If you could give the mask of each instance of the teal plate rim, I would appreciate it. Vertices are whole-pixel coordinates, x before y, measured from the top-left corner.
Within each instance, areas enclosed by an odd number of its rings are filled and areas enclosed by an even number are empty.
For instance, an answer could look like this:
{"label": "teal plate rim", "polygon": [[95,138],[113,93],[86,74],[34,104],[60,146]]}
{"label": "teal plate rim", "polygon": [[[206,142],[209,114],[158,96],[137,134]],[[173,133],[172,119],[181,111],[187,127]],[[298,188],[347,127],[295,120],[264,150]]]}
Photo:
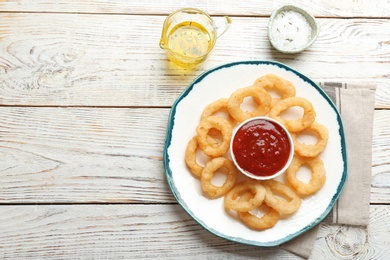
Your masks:
{"label": "teal plate rim", "polygon": [[[168,125],[166,135],[163,158],[165,173],[171,191],[179,204],[198,224],[211,233],[227,240],[243,244],[262,247],[271,247],[278,246],[310,230],[318,224],[329,214],[341,193],[347,179],[348,172],[347,161],[346,143],[344,129],[341,116],[334,103],[321,87],[304,75],[288,66],[280,62],[263,60],[256,60],[252,61],[238,61],[224,64],[211,69],[204,72],[195,79],[182,93],[173,104],[168,119]],[[232,67],[239,65],[273,65],[292,72],[309,84],[319,92],[329,104],[336,113],[339,126],[339,133],[341,141],[341,152],[344,164],[344,168],[340,182],[337,188],[337,192],[333,196],[326,210],[314,221],[302,229],[281,239],[266,242],[262,242],[229,236],[213,229],[198,218],[194,214],[181,197],[180,193],[178,192],[172,177],[172,172],[169,165],[170,161],[168,150],[171,142],[177,105],[181,102],[180,101],[188,95],[196,84],[200,82],[209,74],[221,69]]]}

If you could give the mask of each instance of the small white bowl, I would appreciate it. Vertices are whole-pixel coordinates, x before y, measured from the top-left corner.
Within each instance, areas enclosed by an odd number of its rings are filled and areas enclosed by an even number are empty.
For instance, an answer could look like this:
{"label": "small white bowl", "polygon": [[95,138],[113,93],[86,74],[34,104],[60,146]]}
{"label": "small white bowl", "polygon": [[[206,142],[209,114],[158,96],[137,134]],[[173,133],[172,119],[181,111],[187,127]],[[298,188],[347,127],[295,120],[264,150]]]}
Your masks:
{"label": "small white bowl", "polygon": [[[270,18],[268,26],[268,36],[271,43],[274,48],[281,52],[290,54],[302,52],[312,45],[318,37],[320,29],[315,17],[313,16],[303,9],[293,5],[283,5],[274,10]],[[296,18],[292,20],[291,18]]]}
{"label": "small white bowl", "polygon": [[[253,117],[241,123],[234,131],[232,135],[230,146],[231,147],[230,152],[233,161],[236,166],[240,172],[241,172],[245,175],[253,179],[259,180],[263,180],[272,179],[278,176],[284,172],[286,171],[286,170],[290,165],[294,155],[294,144],[291,136],[288,130],[279,122],[271,118],[267,117]],[[290,149],[289,154],[287,161],[283,167],[280,170],[269,176],[264,176],[256,175],[245,170],[237,163],[235,153],[234,155],[233,148],[233,144],[237,133],[239,129],[240,129],[245,125],[256,120],[264,120],[272,123],[276,125],[281,127],[281,128],[286,134],[290,145]]]}

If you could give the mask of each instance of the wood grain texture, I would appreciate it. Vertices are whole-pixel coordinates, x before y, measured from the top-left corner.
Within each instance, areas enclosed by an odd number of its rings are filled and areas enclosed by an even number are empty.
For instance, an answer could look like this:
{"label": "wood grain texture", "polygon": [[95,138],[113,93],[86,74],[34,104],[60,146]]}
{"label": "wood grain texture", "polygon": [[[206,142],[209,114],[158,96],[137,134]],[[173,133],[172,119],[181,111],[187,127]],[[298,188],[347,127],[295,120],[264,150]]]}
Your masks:
{"label": "wood grain texture", "polygon": [[[0,107],[0,173],[2,177],[0,181],[0,203],[84,203],[99,202],[134,203],[171,203],[175,201],[166,182],[162,159],[169,109],[165,108],[60,108]],[[389,136],[390,110],[379,110],[375,111],[373,150],[373,174],[371,203],[390,203],[390,184],[389,180],[390,160],[388,153],[390,147]]]}
{"label": "wood grain texture", "polygon": [[[390,3],[386,0],[378,0],[374,1],[366,0],[345,0],[341,1],[327,0],[319,1],[311,0],[307,1],[303,0],[289,1],[282,0],[268,1],[260,1],[253,0],[245,1],[223,0],[213,0],[209,1],[201,0],[188,1],[176,0],[148,0],[144,1],[140,0],[125,1],[105,0],[94,1],[92,0],[81,1],[73,0],[64,1],[62,0],[53,2],[42,0],[31,1],[27,0],[18,1],[14,0],[9,1],[0,1],[0,11],[15,12],[32,12],[81,13],[128,14],[168,14],[179,8],[190,7],[199,8],[215,15],[252,16],[269,16],[274,9],[282,4],[289,2],[304,8],[316,16],[337,17],[390,17]],[[354,8],[350,8],[352,4]]]}
{"label": "wood grain texture", "polygon": [[[120,258],[145,259],[155,258],[162,259],[276,259],[301,259],[284,250],[277,248],[261,248],[233,243],[212,234],[205,230],[177,205],[156,205],[152,207],[143,205],[54,205],[32,206],[14,206],[0,207],[0,239],[1,243],[0,252],[0,258],[5,259],[51,258],[72,259],[76,258],[89,259],[93,258],[116,259]],[[371,206],[370,224],[368,229],[328,225],[324,224],[320,229],[313,253],[312,259],[338,259],[342,256],[346,259],[382,259],[389,253],[390,243],[386,238],[390,230],[390,213],[388,207],[382,206]]]}
{"label": "wood grain texture", "polygon": [[390,244],[389,235],[390,231],[389,214],[389,210],[388,206],[371,206],[370,211],[370,222],[368,227],[350,226],[339,226],[326,224],[322,224],[317,240],[310,259],[327,259],[331,260],[342,259],[387,259],[390,252]]}
{"label": "wood grain texture", "polygon": [[[169,110],[175,100],[196,77],[207,70],[228,62],[247,60],[275,60],[286,64],[308,76],[315,81],[366,82],[377,84],[374,124],[370,222],[368,227],[351,227],[322,224],[311,259],[387,259],[390,253],[390,113],[390,40],[388,32],[390,27],[390,0],[359,0],[289,1],[306,9],[318,18],[321,28],[320,36],[311,48],[298,55],[281,54],[271,47],[267,38],[267,23],[272,10],[286,1],[176,0],[116,1],[112,0],[56,1],[0,0],[0,259],[7,259],[297,259],[302,259],[279,248],[260,248],[229,242],[206,231],[177,204],[166,182],[162,158]],[[200,8],[219,18],[223,15],[230,15],[233,25],[219,40],[207,60],[193,71],[176,67],[158,46],[163,21],[168,14],[179,8],[188,6]]]}
{"label": "wood grain texture", "polygon": [[285,63],[316,81],[329,81],[360,82],[369,81],[378,85],[376,108],[390,108],[389,82],[390,52],[390,42],[383,37],[383,32],[390,28],[390,21],[382,19],[320,19],[322,31],[318,40],[309,50],[298,55],[289,55],[278,53],[269,44],[266,31],[268,19],[235,17],[231,27],[218,41],[214,50],[207,61],[194,71],[184,70],[167,61],[165,53],[158,46],[164,16],[117,15],[33,14],[6,13],[0,15],[1,24],[0,59],[0,104],[7,105],[51,106],[140,106],[169,107],[194,78],[206,70],[229,62],[245,60],[274,60]]}
{"label": "wood grain texture", "polygon": [[374,121],[373,146],[373,167],[372,169],[373,173],[371,191],[371,202],[380,203],[389,203],[390,197],[390,169],[386,169],[386,165],[389,165],[389,161],[383,164],[384,161],[388,160],[389,156],[389,148],[386,148],[389,143],[390,145],[390,119],[387,113],[390,110],[379,110],[375,112]]}
{"label": "wood grain texture", "polygon": [[18,206],[0,207],[0,227],[2,231],[0,235],[1,246],[0,255],[2,259],[48,258],[79,259],[153,259],[194,259],[214,257],[221,258],[225,257],[230,258],[251,259],[260,255],[266,259],[300,259],[280,249],[262,249],[230,242],[213,235],[205,230],[188,215],[177,205],[156,205],[152,207],[141,205],[85,205],[57,206]]}
{"label": "wood grain texture", "polygon": [[108,109],[36,108],[0,107],[0,171],[2,177],[0,181],[0,203],[38,203],[111,202],[144,203],[159,202],[175,202],[166,182],[162,159],[168,113],[169,109]]}

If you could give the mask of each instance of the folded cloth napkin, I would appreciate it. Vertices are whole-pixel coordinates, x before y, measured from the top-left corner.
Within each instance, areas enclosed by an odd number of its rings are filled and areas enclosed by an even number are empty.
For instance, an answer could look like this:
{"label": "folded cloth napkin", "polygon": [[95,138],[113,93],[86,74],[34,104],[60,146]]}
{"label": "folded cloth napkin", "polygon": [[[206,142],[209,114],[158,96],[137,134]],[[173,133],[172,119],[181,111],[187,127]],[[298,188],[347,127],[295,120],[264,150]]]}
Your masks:
{"label": "folded cloth napkin", "polygon": [[[342,118],[345,134],[347,150],[348,176],[345,186],[329,217],[334,224],[338,224],[367,226],[369,219],[370,191],[372,172],[372,144],[373,124],[375,96],[375,86],[368,84],[363,85],[359,84],[352,84],[325,82],[319,84],[334,102],[340,113]],[[305,258],[309,258],[317,236],[319,225],[298,237],[280,246],[295,254]]]}

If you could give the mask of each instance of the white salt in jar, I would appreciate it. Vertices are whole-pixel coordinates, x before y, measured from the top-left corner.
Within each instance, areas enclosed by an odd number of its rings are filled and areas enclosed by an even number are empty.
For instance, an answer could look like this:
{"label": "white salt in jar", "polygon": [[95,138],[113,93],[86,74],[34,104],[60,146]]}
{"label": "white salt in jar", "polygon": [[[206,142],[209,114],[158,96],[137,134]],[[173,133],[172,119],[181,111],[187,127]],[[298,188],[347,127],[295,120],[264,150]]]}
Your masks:
{"label": "white salt in jar", "polygon": [[268,30],[268,34],[270,41],[274,48],[284,53],[297,53],[306,49],[314,43],[319,33],[319,27],[314,17],[302,9],[292,5],[285,5],[278,8],[272,13],[269,24]]}

